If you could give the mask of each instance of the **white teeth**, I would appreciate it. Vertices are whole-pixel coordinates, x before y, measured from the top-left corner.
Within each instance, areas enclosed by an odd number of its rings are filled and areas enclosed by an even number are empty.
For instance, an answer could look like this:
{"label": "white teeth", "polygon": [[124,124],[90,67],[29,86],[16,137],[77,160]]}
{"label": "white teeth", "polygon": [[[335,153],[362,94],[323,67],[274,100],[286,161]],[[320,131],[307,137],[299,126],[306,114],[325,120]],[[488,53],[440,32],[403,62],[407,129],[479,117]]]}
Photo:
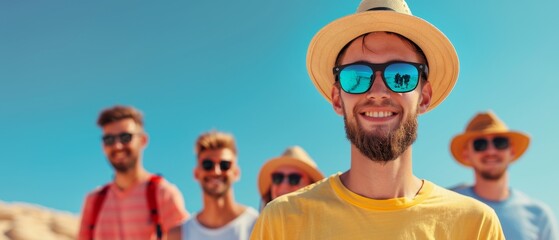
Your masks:
{"label": "white teeth", "polygon": [[389,117],[393,115],[393,113],[388,111],[383,111],[381,112],[365,112],[364,114],[369,117],[373,117],[377,118],[382,117]]}

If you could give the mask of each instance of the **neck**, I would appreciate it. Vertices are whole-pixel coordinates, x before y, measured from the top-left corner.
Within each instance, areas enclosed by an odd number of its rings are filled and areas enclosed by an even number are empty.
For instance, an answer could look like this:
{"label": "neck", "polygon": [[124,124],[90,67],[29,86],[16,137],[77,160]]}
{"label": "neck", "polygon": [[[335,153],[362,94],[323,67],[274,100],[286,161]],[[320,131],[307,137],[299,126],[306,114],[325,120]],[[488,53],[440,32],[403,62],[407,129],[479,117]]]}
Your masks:
{"label": "neck", "polygon": [[121,190],[126,190],[132,187],[141,182],[145,181],[149,178],[149,174],[143,167],[139,166],[138,167],[131,169],[126,172],[120,172],[116,171],[115,174],[114,182],[118,187]]}
{"label": "neck", "polygon": [[198,221],[204,226],[208,228],[218,228],[223,226],[230,222],[236,218],[243,213],[246,207],[235,202],[233,191],[231,188],[224,196],[220,197],[213,197],[208,195],[204,193],[203,197],[204,207],[200,213],[196,216]]}
{"label": "neck", "polygon": [[494,201],[502,201],[507,199],[510,194],[508,180],[508,172],[505,172],[501,178],[496,180],[489,180],[485,179],[476,173],[476,178],[474,188],[475,193],[481,197],[487,200]]}
{"label": "neck", "polygon": [[351,147],[351,168],[340,177],[343,184],[351,191],[362,196],[374,199],[387,199],[405,197],[413,199],[422,187],[422,180],[413,175],[412,168],[412,151],[411,146],[400,156],[395,160],[387,162],[375,162],[369,159],[365,156],[353,145]]}

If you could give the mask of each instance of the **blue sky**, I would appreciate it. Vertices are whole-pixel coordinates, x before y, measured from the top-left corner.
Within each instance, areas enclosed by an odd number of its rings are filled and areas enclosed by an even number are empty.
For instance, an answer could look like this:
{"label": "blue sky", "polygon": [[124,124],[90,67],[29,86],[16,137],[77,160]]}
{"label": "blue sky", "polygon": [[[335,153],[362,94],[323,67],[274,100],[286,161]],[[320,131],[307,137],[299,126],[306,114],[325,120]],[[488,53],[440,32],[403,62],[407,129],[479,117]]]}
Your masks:
{"label": "blue sky", "polygon": [[[238,142],[242,179],[234,185],[237,201],[258,208],[257,172],[265,161],[282,153],[287,146],[301,145],[327,175],[349,169],[349,144],[345,137],[342,120],[315,89],[307,74],[305,62],[307,46],[314,34],[330,21],[354,12],[360,1],[308,0],[257,1],[104,1],[0,1],[0,147],[2,154],[0,173],[0,200],[8,202],[28,202],[75,213],[80,213],[83,198],[88,191],[112,179],[112,171],[101,151],[100,132],[95,123],[99,110],[115,104],[133,105],[142,110],[151,142],[145,152],[144,164],[148,170],[162,174],[182,190],[188,211],[195,212],[202,208],[200,187],[191,176],[195,161],[193,150],[194,141],[200,133],[213,129],[234,133]],[[513,129],[528,132],[532,137],[532,144],[524,156],[511,167],[511,185],[548,204],[559,214],[559,192],[554,191],[559,161],[556,156],[559,115],[554,97],[559,86],[556,80],[559,35],[557,29],[559,1],[543,0],[532,6],[520,1],[456,1],[408,1],[414,14],[428,20],[444,32],[455,45],[461,62],[459,81],[445,102],[419,119],[419,137],[413,148],[414,174],[445,187],[473,181],[472,171],[456,164],[449,152],[449,142],[453,136],[463,131],[467,123],[477,112],[491,109]]]}

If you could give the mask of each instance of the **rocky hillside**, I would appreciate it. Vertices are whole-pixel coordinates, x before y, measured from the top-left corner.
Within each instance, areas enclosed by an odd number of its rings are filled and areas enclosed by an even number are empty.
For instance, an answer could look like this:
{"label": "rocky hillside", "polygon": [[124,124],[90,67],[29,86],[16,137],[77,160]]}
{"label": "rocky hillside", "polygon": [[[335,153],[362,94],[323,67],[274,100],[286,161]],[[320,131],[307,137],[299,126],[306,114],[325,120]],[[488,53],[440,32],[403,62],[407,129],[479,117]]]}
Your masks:
{"label": "rocky hillside", "polygon": [[65,240],[76,239],[79,226],[79,217],[72,214],[49,209],[35,205],[20,203],[6,203],[0,201],[0,240]]}

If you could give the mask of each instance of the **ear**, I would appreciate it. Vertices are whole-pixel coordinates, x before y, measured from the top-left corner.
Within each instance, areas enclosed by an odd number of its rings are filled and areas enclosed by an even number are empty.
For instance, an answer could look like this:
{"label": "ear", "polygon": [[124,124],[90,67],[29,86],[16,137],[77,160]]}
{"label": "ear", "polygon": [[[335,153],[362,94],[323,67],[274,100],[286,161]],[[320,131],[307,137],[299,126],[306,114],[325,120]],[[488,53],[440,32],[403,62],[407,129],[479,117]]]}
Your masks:
{"label": "ear", "polygon": [[463,147],[462,154],[462,158],[466,164],[471,165],[472,165],[472,163],[470,159],[470,153],[468,148],[466,145]]}
{"label": "ear", "polygon": [[430,83],[431,82],[425,82],[422,87],[418,103],[418,110],[420,114],[425,113],[430,105],[431,101],[432,93],[432,89]]}
{"label": "ear", "polygon": [[343,102],[341,99],[340,93],[341,89],[336,86],[332,86],[331,94],[332,104],[332,105],[334,109],[337,114],[342,116],[344,115],[343,108]]}
{"label": "ear", "polygon": [[510,141],[510,147],[509,145],[510,153],[511,157],[514,158],[517,156],[517,153],[515,152],[514,143],[513,141]]}
{"label": "ear", "polygon": [[201,181],[201,175],[199,167],[196,165],[198,164],[197,162],[195,167],[194,167],[193,171],[193,175],[195,179],[199,181],[200,179]]}
{"label": "ear", "polygon": [[234,181],[239,181],[241,177],[241,172],[240,168],[237,163],[236,161],[235,166],[233,169],[233,177]]}
{"label": "ear", "polygon": [[140,137],[140,142],[142,147],[146,147],[149,141],[149,137],[148,137],[147,133],[144,133],[139,135]]}

